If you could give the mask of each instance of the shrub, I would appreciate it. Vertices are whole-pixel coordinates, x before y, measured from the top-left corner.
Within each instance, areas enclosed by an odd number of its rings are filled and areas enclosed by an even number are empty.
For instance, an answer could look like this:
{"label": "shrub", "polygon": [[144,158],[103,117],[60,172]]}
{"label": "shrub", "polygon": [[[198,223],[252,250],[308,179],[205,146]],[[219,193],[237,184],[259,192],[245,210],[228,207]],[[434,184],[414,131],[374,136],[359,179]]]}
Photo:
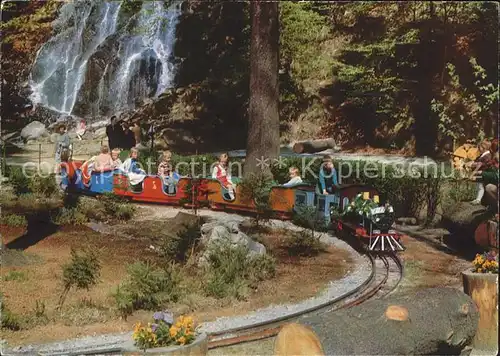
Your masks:
{"label": "shrub", "polygon": [[19,167],[7,166],[7,174],[9,181],[9,183],[13,188],[16,195],[26,194],[31,192],[29,187],[30,183],[30,179],[24,174],[22,169]]}
{"label": "shrub", "polygon": [[197,245],[201,236],[200,227],[196,224],[185,224],[183,230],[174,235],[169,234],[163,235],[160,241],[159,252],[160,256],[170,261],[173,260],[180,262],[184,262],[191,256]]}
{"label": "shrub", "polygon": [[234,247],[224,243],[221,243],[211,247],[208,257],[208,265],[205,272],[206,274],[205,292],[209,295],[217,298],[232,297],[238,299],[242,299],[247,296],[249,288],[254,287],[256,282],[273,277],[275,272],[275,262],[273,258],[269,256],[249,256],[247,248],[240,246]]}
{"label": "shrub", "polygon": [[325,245],[319,240],[319,236],[315,236],[309,233],[304,233],[294,232],[287,238],[285,242],[285,246],[290,256],[313,256],[325,250]]}
{"label": "shrub", "polygon": [[1,324],[1,328],[16,331],[21,329],[21,325],[18,317],[9,310],[5,304],[4,300],[3,293],[0,293],[0,308]]}
{"label": "shrub", "polygon": [[59,210],[58,214],[54,217],[53,222],[58,225],[83,225],[88,222],[88,218],[80,211],[76,208],[68,208],[64,207]]}
{"label": "shrub", "polygon": [[254,219],[255,225],[258,226],[264,220],[268,220],[271,215],[272,211],[270,204],[270,195],[273,184],[273,178],[271,174],[264,172],[257,173],[254,173],[245,179],[240,183],[241,193],[241,197],[242,199],[255,204],[257,210]]}
{"label": "shrub", "polygon": [[292,220],[295,225],[302,227],[308,230],[309,234],[313,236],[315,231],[328,231],[328,226],[326,222],[322,217],[318,215],[315,207],[304,206],[297,207]]}
{"label": "shrub", "polygon": [[136,209],[133,205],[128,202],[124,197],[117,196],[112,193],[106,193],[99,197],[99,202],[102,203],[105,214],[109,217],[118,219],[122,220],[126,220],[131,218],[134,214]]}
{"label": "shrub", "polygon": [[29,189],[32,193],[43,196],[47,197],[51,196],[59,191],[54,175],[52,174],[46,177],[42,177],[40,174],[36,174],[29,179]]}
{"label": "shrub", "polygon": [[59,301],[57,309],[60,309],[67,295],[71,288],[82,289],[88,290],[99,282],[100,276],[101,265],[96,253],[92,250],[88,250],[80,253],[73,249],[71,251],[71,261],[63,266],[63,282],[64,288]]}
{"label": "shrub", "polygon": [[18,215],[14,214],[5,214],[0,217],[0,225],[4,225],[14,227],[18,227],[25,226],[27,225],[27,221],[25,217],[23,216]]}
{"label": "shrub", "polygon": [[158,308],[166,302],[177,301],[180,295],[179,284],[180,286],[180,275],[177,269],[173,265],[164,269],[156,267],[149,263],[139,262],[127,266],[128,275],[126,280],[119,285],[113,296],[115,300],[117,309],[124,318],[135,310],[141,309],[150,310]]}

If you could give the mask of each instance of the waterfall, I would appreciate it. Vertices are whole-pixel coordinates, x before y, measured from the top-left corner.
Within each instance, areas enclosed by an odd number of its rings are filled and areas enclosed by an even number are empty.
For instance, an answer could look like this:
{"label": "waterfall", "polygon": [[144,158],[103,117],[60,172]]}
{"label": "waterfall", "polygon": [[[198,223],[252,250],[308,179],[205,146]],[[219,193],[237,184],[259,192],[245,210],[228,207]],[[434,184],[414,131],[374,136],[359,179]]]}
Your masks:
{"label": "waterfall", "polygon": [[122,5],[128,0],[118,1],[98,1],[81,0],[67,3],[61,7],[59,16],[54,23],[54,35],[41,48],[37,54],[30,76],[33,102],[62,113],[83,116],[108,115],[114,112],[131,109],[145,98],[158,96],[172,86],[176,68],[172,61],[176,27],[180,13],[180,4],[176,2],[154,1],[143,1],[139,8],[134,12]]}

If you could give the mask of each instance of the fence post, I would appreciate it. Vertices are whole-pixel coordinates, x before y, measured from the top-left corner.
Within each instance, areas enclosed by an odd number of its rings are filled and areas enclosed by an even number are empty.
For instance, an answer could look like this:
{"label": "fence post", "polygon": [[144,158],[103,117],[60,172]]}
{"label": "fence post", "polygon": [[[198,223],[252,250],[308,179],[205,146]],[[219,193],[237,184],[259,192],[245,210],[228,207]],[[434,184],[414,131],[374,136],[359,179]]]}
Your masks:
{"label": "fence post", "polygon": [[39,143],[39,150],[38,161],[39,165],[38,166],[38,170],[40,170],[41,162],[41,143]]}

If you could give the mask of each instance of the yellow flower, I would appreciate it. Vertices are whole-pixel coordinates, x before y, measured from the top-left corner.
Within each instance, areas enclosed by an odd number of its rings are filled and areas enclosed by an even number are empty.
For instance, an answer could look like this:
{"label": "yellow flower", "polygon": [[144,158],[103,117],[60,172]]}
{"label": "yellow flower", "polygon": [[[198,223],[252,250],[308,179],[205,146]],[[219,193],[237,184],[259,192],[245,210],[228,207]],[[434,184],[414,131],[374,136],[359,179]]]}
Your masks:
{"label": "yellow flower", "polygon": [[176,336],[178,332],[178,328],[176,326],[172,326],[169,331],[169,333],[171,337],[175,337]]}
{"label": "yellow flower", "polygon": [[478,273],[482,273],[482,268],[478,268],[478,272],[477,270]]}
{"label": "yellow flower", "polygon": [[190,316],[189,316],[185,318],[184,321],[185,325],[189,326],[193,324],[193,318]]}
{"label": "yellow flower", "polygon": [[180,345],[184,345],[186,342],[186,340],[184,336],[182,338],[181,336],[178,340],[178,341]]}
{"label": "yellow flower", "polygon": [[134,328],[134,332],[138,332],[141,328],[141,326],[142,326],[140,322],[139,322],[135,324]]}

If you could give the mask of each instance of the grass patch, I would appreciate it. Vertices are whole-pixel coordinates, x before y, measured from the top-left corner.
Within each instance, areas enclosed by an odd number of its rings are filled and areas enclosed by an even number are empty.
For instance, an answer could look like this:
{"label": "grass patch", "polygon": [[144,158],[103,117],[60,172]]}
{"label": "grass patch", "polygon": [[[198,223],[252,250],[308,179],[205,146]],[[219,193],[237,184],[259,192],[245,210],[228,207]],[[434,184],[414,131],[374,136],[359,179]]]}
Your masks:
{"label": "grass patch", "polygon": [[27,221],[25,217],[20,215],[14,214],[5,214],[0,217],[0,225],[3,225],[13,227],[23,227],[27,225]]}
{"label": "grass patch", "polygon": [[28,278],[24,271],[10,271],[3,277],[3,281],[20,281],[18,282],[26,281]]}
{"label": "grass patch", "polygon": [[41,263],[43,259],[36,255],[19,250],[9,249],[4,249],[1,253],[2,267],[20,267],[32,264]]}
{"label": "grass patch", "polygon": [[0,293],[0,316],[1,326],[0,324],[1,329],[6,329],[16,331],[21,329],[21,325],[20,318],[15,314],[11,312],[5,304],[3,293]]}

